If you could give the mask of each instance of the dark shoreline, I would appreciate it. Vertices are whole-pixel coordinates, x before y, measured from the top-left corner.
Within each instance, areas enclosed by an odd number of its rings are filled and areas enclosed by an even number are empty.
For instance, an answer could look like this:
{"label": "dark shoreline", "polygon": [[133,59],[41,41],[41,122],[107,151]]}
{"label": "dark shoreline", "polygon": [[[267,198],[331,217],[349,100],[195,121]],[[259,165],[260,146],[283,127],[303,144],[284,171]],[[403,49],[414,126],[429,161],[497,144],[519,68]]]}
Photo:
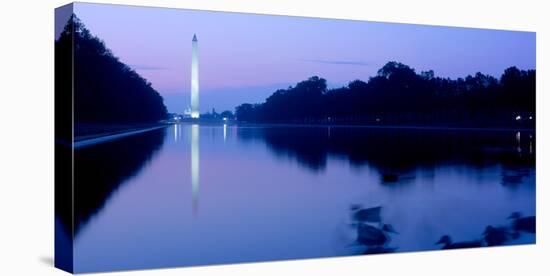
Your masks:
{"label": "dark shoreline", "polygon": [[[224,125],[233,125],[244,128],[249,127],[291,127],[302,128],[309,127],[313,128],[322,127],[347,128],[387,129],[427,130],[442,130],[465,131],[528,131],[535,132],[537,128],[517,127],[510,126],[506,127],[498,126],[492,127],[460,126],[435,126],[413,125],[373,125],[351,124],[315,124],[293,123],[252,123],[231,121],[227,122],[221,121],[217,122],[207,121],[202,122],[198,120],[196,121],[183,121],[178,123],[187,125],[196,124],[209,126]],[[81,143],[95,139],[100,139],[111,136],[117,136],[135,132],[140,133],[149,129],[151,130],[172,125],[173,123],[164,122],[160,123],[140,124],[79,124],[75,126],[73,143]]]}
{"label": "dark shoreline", "polygon": [[78,149],[103,143],[111,141],[120,139],[126,137],[135,135],[156,130],[170,126],[170,124],[160,124],[145,128],[134,129],[123,131],[119,131],[115,133],[106,133],[95,135],[92,139],[92,137],[72,142],[72,149]]}
{"label": "dark shoreline", "polygon": [[536,128],[525,127],[503,126],[480,127],[478,126],[438,126],[416,125],[377,125],[355,124],[313,124],[291,123],[241,123],[235,122],[230,125],[237,125],[240,127],[254,127],[261,126],[284,127],[343,127],[347,128],[349,127],[379,129],[406,129],[429,130],[467,130],[474,131],[472,130],[485,131],[536,131]]}
{"label": "dark shoreline", "polygon": [[144,129],[171,125],[168,123],[158,123],[136,124],[102,124],[78,123],[80,124],[75,124],[73,138],[73,142],[77,142],[92,139],[113,135],[121,134],[133,131],[138,131]]}

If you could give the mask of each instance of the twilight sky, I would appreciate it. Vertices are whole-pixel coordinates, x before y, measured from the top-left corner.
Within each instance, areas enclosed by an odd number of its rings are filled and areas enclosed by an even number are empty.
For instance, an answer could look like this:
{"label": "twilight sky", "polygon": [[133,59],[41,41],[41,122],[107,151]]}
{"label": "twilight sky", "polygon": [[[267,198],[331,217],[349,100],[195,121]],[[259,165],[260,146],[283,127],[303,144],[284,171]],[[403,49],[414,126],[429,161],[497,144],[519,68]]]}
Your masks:
{"label": "twilight sky", "polygon": [[105,43],[121,61],[131,66],[161,93],[170,112],[182,113],[189,103],[191,54],[191,39],[196,32],[199,45],[200,87],[200,99],[201,113],[216,107],[216,111],[233,110],[236,105],[246,102],[261,102],[278,88],[285,88],[316,74],[326,79],[331,87],[342,86],[355,79],[366,80],[388,61],[398,61],[415,68],[417,72],[432,69],[437,76],[456,78],[480,72],[499,77],[505,68],[514,65],[522,69],[534,69],[536,64],[535,51],[535,32],[525,32],[489,30],[343,20],[245,14],[83,3],[75,3],[74,12],[92,33],[102,39]]}

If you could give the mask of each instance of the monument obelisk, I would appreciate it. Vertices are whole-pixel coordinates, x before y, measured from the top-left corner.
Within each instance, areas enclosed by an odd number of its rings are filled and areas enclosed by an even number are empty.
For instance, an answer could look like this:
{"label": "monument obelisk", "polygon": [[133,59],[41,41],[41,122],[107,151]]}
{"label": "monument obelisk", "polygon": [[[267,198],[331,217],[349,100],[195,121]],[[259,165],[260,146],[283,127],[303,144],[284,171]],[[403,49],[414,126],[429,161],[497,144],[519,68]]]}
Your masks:
{"label": "monument obelisk", "polygon": [[200,114],[199,109],[199,72],[198,49],[198,41],[195,33],[192,40],[192,53],[191,76],[191,118],[199,118]]}

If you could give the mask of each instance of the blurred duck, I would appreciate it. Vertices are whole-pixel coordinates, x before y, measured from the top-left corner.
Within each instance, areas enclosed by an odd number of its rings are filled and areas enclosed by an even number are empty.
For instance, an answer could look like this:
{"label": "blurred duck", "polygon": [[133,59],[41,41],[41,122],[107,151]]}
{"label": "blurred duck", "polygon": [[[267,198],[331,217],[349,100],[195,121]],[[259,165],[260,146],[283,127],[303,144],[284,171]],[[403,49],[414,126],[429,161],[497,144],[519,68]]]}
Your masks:
{"label": "blurred duck", "polygon": [[488,246],[496,246],[501,245],[508,241],[511,235],[509,232],[508,228],[504,227],[494,227],[490,225],[488,226],[487,226],[483,234],[485,242]]}
{"label": "blurred duck", "polygon": [[357,238],[357,242],[360,244],[371,247],[381,247],[387,244],[391,239],[388,233],[393,233],[397,234],[397,233],[390,224],[384,224],[381,229],[367,224],[362,223],[358,225],[357,234],[358,232]]}
{"label": "blurred duck", "polygon": [[449,235],[445,235],[441,237],[441,239],[435,244],[441,244],[443,245],[442,249],[455,249],[470,248],[481,247],[481,241],[476,240],[472,241],[461,242],[453,243]]}
{"label": "blurred duck", "polygon": [[386,174],[382,174],[382,182],[385,183],[395,183],[399,181],[399,176],[398,174],[388,173],[384,173]]}
{"label": "blurred duck", "polygon": [[514,238],[518,238],[520,232],[531,233],[535,233],[536,231],[536,217],[534,216],[522,217],[521,213],[517,212],[513,212],[508,218],[512,220],[511,229],[512,227]]}
{"label": "blurred duck", "polygon": [[354,220],[358,222],[369,222],[380,223],[381,221],[381,211],[382,207],[380,206],[369,208],[361,208],[360,206],[356,205],[352,207],[353,215],[352,215]]}

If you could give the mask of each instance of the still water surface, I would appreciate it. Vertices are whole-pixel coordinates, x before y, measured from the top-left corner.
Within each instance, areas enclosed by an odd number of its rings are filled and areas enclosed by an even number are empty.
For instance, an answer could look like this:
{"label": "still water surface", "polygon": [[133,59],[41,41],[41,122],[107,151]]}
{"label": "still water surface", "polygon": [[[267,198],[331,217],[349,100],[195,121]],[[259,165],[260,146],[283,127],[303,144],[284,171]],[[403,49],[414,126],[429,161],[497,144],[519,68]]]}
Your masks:
{"label": "still water surface", "polygon": [[[444,234],[454,242],[479,241],[484,245],[483,234],[487,226],[504,227],[510,231],[514,220],[507,218],[514,212],[520,212],[523,217],[535,216],[535,133],[528,131],[507,131],[399,129],[379,129],[355,127],[207,126],[180,124],[81,149],[75,150],[75,213],[77,224],[74,249],[75,271],[80,272],[196,265],[353,255],[383,252],[398,252],[441,249],[444,244],[436,244]],[[395,232],[382,232],[386,239],[383,244],[372,246],[358,242],[360,224],[382,229],[383,224],[391,225]],[[520,232],[501,244],[535,243],[535,234]],[[373,217],[364,221],[353,219],[359,210],[373,210]]]}

